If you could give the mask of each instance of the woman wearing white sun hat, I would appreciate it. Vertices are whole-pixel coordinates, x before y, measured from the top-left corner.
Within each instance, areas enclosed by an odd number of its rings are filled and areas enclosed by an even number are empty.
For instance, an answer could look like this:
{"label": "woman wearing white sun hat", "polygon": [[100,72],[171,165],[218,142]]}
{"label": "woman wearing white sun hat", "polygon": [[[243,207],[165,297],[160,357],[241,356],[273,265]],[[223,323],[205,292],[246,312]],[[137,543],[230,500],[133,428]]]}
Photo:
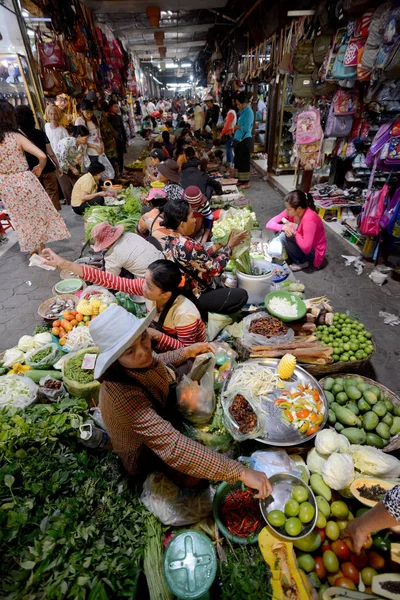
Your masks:
{"label": "woman wearing white sun hat", "polygon": [[89,327],[93,340],[100,350],[95,367],[95,378],[101,380],[100,399],[101,412],[113,445],[113,449],[120,457],[127,472],[134,476],[139,470],[141,464],[153,470],[163,468],[170,477],[179,475],[177,471],[198,479],[209,479],[232,482],[241,481],[246,485],[259,491],[256,497],[264,498],[271,493],[271,486],[265,474],[245,468],[239,463],[213,451],[183,435],[171,423],[176,412],[175,406],[169,406],[170,384],[174,383],[175,375],[173,367],[212,349],[208,343],[200,343],[163,354],[157,355],[152,352],[150,338],[146,330],[153,318],[153,311],[144,319],[139,319],[121,307],[111,306],[92,321]]}

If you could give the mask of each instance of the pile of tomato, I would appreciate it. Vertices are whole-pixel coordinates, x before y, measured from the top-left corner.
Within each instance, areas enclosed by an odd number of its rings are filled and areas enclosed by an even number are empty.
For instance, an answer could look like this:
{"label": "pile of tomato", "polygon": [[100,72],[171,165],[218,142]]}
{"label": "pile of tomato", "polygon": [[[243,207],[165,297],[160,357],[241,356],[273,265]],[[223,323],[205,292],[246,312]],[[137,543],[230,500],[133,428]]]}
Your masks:
{"label": "pile of tomato", "polygon": [[53,325],[51,333],[59,338],[59,343],[62,347],[66,342],[67,338],[67,334],[75,327],[89,326],[90,322],[94,317],[96,315],[90,316],[85,316],[75,310],[70,311],[66,311],[62,314],[62,318],[53,322]]}

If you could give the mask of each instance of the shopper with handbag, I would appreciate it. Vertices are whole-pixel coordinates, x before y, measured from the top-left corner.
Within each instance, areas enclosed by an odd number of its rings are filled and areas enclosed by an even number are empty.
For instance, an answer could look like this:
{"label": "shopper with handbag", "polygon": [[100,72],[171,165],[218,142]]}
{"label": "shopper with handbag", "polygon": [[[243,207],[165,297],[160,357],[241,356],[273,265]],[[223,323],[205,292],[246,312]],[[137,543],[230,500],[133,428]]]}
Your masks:
{"label": "shopper with handbag", "polygon": [[105,168],[104,175],[104,179],[114,179],[115,175],[115,172],[110,162],[104,153],[104,144],[101,136],[100,125],[94,113],[94,107],[92,102],[88,100],[83,100],[80,106],[81,114],[75,121],[75,126],[82,125],[88,129],[89,133],[87,148],[87,153],[91,162],[91,163],[100,162]]}
{"label": "shopper with handbag", "polygon": [[87,152],[87,143],[89,135],[89,130],[84,126],[80,125],[73,128],[72,136],[62,139],[58,144],[56,154],[61,170],[67,175],[70,181],[71,188],[71,192],[74,185],[79,176],[86,172],[90,162]]}
{"label": "shopper with handbag", "polygon": [[[62,112],[56,105],[48,104],[46,108],[46,113],[45,115],[48,122],[45,123],[45,132],[49,141],[54,154],[56,155],[58,143],[64,138],[68,137],[68,130],[60,124],[63,116]],[[70,181],[66,174],[61,169],[56,171],[56,176],[64,197],[65,204],[69,205],[71,201],[72,186]]]}

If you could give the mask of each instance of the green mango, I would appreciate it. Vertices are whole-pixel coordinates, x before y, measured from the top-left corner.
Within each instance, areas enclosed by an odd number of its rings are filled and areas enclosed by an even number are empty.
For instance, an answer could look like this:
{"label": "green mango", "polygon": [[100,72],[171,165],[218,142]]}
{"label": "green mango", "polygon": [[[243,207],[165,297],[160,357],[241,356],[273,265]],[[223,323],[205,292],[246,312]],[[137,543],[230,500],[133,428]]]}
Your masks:
{"label": "green mango", "polygon": [[385,440],[389,440],[390,438],[390,429],[388,425],[382,422],[376,427],[376,432],[379,436]]}
{"label": "green mango", "polygon": [[363,427],[366,431],[370,431],[374,430],[377,426],[379,422],[379,418],[377,414],[373,411],[369,411],[363,415],[362,420]]}
{"label": "green mango", "polygon": [[334,426],[337,432],[339,433],[344,429],[344,425],[340,424],[342,423],[336,422]]}
{"label": "green mango", "polygon": [[367,401],[363,398],[361,398],[358,402],[358,407],[361,413],[364,413],[370,410],[371,407],[370,406]]}
{"label": "green mango", "polygon": [[[395,415],[393,419],[393,423],[390,429],[390,431],[391,437],[400,433],[400,416]],[[397,407],[398,406],[395,406],[395,411]]]}
{"label": "green mango", "polygon": [[343,391],[338,393],[337,394],[335,399],[338,404],[343,406],[344,405],[348,402],[348,398],[346,393]]}
{"label": "green mango", "polygon": [[392,402],[386,397],[385,397],[383,401],[384,401],[386,408],[388,412],[393,413],[394,409],[394,406]]}
{"label": "green mango", "polygon": [[357,387],[363,394],[367,389],[367,384],[364,382],[360,383],[357,383]]}
{"label": "green mango", "polygon": [[378,401],[372,408],[373,411],[380,417],[384,417],[387,411],[386,407],[384,403],[385,402]]}
{"label": "green mango", "polygon": [[378,435],[374,433],[368,432],[366,435],[366,445],[375,447],[381,449],[386,445],[382,438],[378,436]]}
{"label": "green mango", "polygon": [[375,405],[377,403],[378,399],[378,398],[375,393],[371,390],[370,389],[366,391],[365,391],[363,395],[364,399],[371,405]]}
{"label": "green mango", "polygon": [[353,427],[348,427],[343,429],[342,429],[340,433],[345,436],[349,440],[351,444],[361,444],[361,445],[365,444],[366,440],[366,434],[364,430]]}
{"label": "green mango", "polygon": [[348,386],[346,390],[347,396],[352,400],[358,400],[362,397],[362,393],[361,392],[355,385],[350,385],[352,386]]}
{"label": "green mango", "polygon": [[343,392],[344,390],[343,385],[342,385],[335,383],[332,388],[331,392],[336,396],[339,392]]}
{"label": "green mango", "polygon": [[337,421],[335,413],[333,410],[329,409],[328,414],[328,422],[330,425],[334,425],[336,422]]}
{"label": "green mango", "polygon": [[391,425],[392,427],[393,421],[393,417],[389,412],[383,417],[382,422],[388,425],[390,429]]}
{"label": "green mango", "polygon": [[359,415],[360,411],[358,406],[353,402],[349,402],[345,407],[352,411],[355,415]]}
{"label": "green mango", "polygon": [[321,496],[328,502],[330,502],[332,498],[332,494],[331,490],[325,483],[322,478],[320,474],[315,473],[310,476],[310,485],[312,490],[316,495]]}
{"label": "green mango", "polygon": [[335,401],[335,397],[334,396],[330,391],[326,390],[324,390],[325,395],[328,401],[329,405]]}
{"label": "green mango", "polygon": [[316,498],[317,505],[318,507],[318,511],[321,512],[327,519],[330,515],[330,510],[331,512],[330,506],[326,499],[324,497],[317,495]]}
{"label": "green mango", "polygon": [[328,391],[331,392],[333,386],[336,380],[330,377],[327,377],[324,381],[323,387],[324,391]]}
{"label": "green mango", "polygon": [[376,386],[370,386],[370,391],[374,393],[376,396],[378,401],[381,397],[381,392],[379,388]]}
{"label": "green mango", "polygon": [[400,405],[394,405],[393,414],[396,416],[400,416]]}
{"label": "green mango", "polygon": [[349,426],[354,426],[361,427],[361,419],[350,410],[343,406],[335,407],[335,413],[338,421],[344,425]]}

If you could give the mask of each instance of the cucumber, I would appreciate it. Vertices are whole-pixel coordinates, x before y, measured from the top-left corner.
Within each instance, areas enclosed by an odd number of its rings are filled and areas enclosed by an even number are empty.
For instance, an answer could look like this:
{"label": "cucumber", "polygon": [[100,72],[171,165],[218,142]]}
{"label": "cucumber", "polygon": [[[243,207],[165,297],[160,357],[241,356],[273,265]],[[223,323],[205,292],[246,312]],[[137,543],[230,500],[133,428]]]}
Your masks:
{"label": "cucumber", "polygon": [[25,372],[24,376],[29,378],[36,383],[39,384],[40,379],[47,376],[51,377],[58,380],[62,380],[62,375],[61,371],[51,370],[44,370],[32,369]]}

